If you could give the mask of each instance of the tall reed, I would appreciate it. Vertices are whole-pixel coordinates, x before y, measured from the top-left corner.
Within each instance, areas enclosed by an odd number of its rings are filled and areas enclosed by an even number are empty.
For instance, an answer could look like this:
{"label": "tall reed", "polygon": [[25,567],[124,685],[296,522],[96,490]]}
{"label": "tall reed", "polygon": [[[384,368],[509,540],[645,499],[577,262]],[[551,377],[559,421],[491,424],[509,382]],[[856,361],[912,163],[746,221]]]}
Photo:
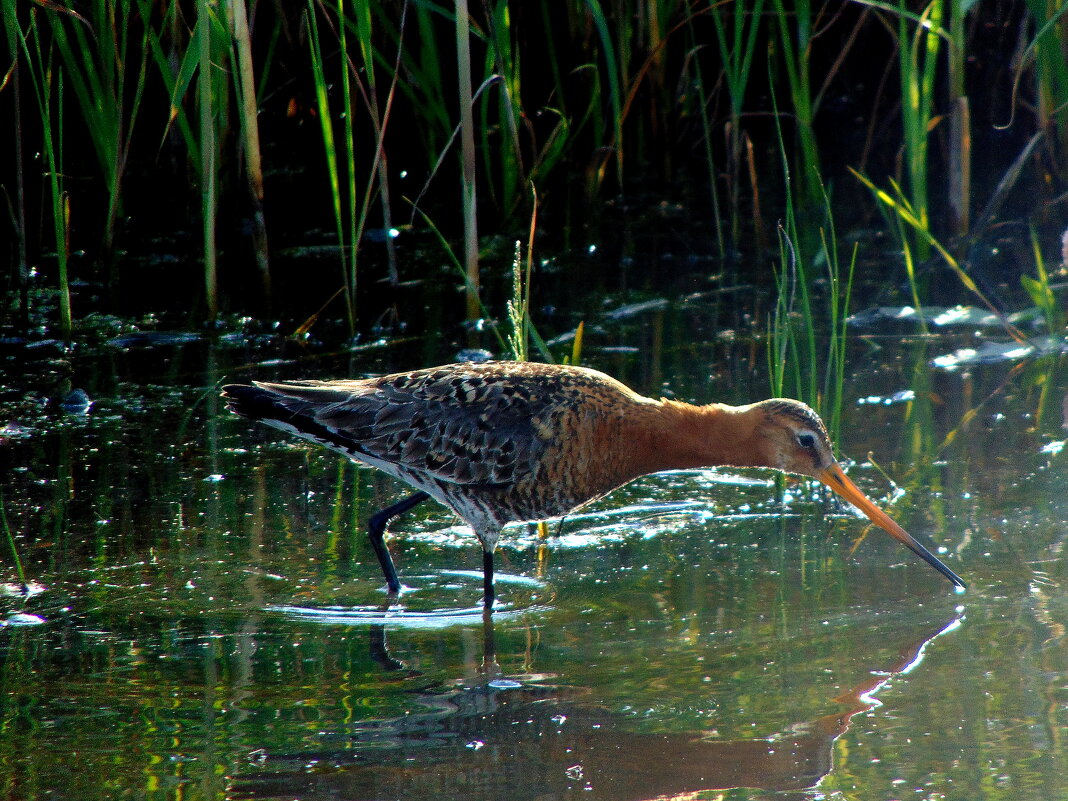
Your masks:
{"label": "tall reed", "polygon": [[216,230],[216,213],[218,205],[218,165],[219,131],[216,126],[216,116],[223,109],[216,91],[219,83],[215,79],[216,68],[213,59],[213,30],[218,24],[213,3],[209,0],[198,0],[196,26],[194,30],[191,51],[196,53],[199,75],[197,96],[199,113],[200,181],[204,281],[209,320],[216,320],[218,313],[218,292]]}
{"label": "tall reed", "polygon": [[800,202],[800,208],[795,207],[795,211],[805,212],[809,209],[818,209],[821,203],[820,174],[820,156],[813,124],[818,102],[811,85],[811,67],[813,24],[813,12],[809,0],[797,0],[790,10],[783,0],[771,0],[775,15],[777,40],[780,46],[779,61],[785,69],[786,84],[789,91],[797,144],[797,162],[803,167],[795,172],[800,192],[795,199]]}
{"label": "tall reed", "polygon": [[365,187],[358,223],[354,237],[357,242],[362,238],[371,205],[372,190],[377,185],[381,208],[383,228],[386,232],[385,243],[390,281],[395,284],[400,282],[396,251],[392,235],[393,223],[387,152],[385,146],[385,136],[400,74],[400,62],[403,51],[403,40],[408,12],[408,2],[403,2],[398,29],[397,51],[392,70],[391,80],[385,98],[384,108],[380,105],[379,87],[377,79],[378,65],[378,56],[373,43],[371,4],[357,3],[354,16],[362,70],[348,60],[344,66],[354,72],[355,77],[364,76],[367,89],[363,93],[375,135],[375,155]]}
{"label": "tall reed", "polygon": [[27,237],[25,161],[24,154],[24,129],[23,122],[20,59],[21,26],[18,20],[15,0],[0,0],[0,19],[3,23],[10,67],[0,83],[0,93],[7,89],[12,99],[12,138],[14,145],[14,171],[15,189],[14,198],[10,200],[12,223],[16,240],[16,252],[15,279],[18,295],[19,328],[25,333],[29,328],[29,271]]}
{"label": "tall reed", "polygon": [[[806,402],[818,411],[827,423],[829,432],[836,438],[840,429],[844,392],[847,340],[847,325],[857,251],[853,251],[846,271],[840,260],[831,200],[817,174],[815,178],[822,200],[822,216],[818,224],[818,250],[811,252],[805,249],[811,238],[801,234],[794,193],[794,181],[780,125],[779,155],[784,177],[786,205],[783,224],[779,228],[780,261],[775,274],[776,305],[771,319],[767,352],[772,393],[778,396],[791,395]],[[810,267],[822,261],[826,274],[821,277]],[[822,308],[817,309],[819,285],[825,286]],[[806,217],[811,220],[813,214],[811,209]]]}
{"label": "tall reed", "polygon": [[136,14],[132,0],[97,0],[87,8],[87,18],[68,13],[49,11],[50,32],[53,43],[62,58],[66,77],[76,99],[102,174],[107,194],[107,211],[103,233],[103,254],[110,263],[114,244],[115,227],[121,208],[122,181],[129,158],[129,148],[145,87],[148,59],[147,28],[131,43]]}
{"label": "tall reed", "polygon": [[[1068,59],[1065,55],[1068,51],[1068,24],[1064,18],[1068,10],[1068,4],[1043,0],[1027,0],[1026,4],[1034,21],[1036,33],[1026,52],[1034,58],[1034,82],[1037,99],[1038,128],[1051,132],[1063,153],[1068,147]],[[1061,176],[1068,175],[1068,163],[1062,159]]]}
{"label": "tall reed", "polygon": [[24,27],[18,22],[15,9],[5,14],[5,19],[15,19],[20,50],[25,58],[34,91],[42,132],[42,149],[47,169],[45,175],[52,224],[51,228],[57,265],[60,312],[60,329],[64,338],[69,341],[72,333],[72,312],[68,270],[69,250],[69,202],[64,179],[64,71],[58,65],[54,46],[44,30],[40,19],[44,12],[31,7],[28,23]]}
{"label": "tall reed", "polygon": [[[593,20],[602,51],[601,55],[604,60],[604,74],[607,80],[613,130],[612,139],[617,182],[623,184],[624,152],[624,142],[623,123],[624,119],[623,90],[625,83],[622,78],[621,61],[601,5],[597,0],[587,0],[586,5]],[[623,14],[618,18],[624,22],[629,19],[629,15]]]}
{"label": "tall reed", "polygon": [[[904,173],[909,177],[907,182],[909,202],[919,227],[926,231],[930,229],[928,186],[928,139],[934,111],[935,78],[940,52],[940,37],[944,9],[942,0],[931,0],[922,13],[913,33],[909,33],[910,21],[906,13],[898,13],[898,57],[901,85],[901,101]],[[930,247],[923,236],[918,236],[913,243],[918,259],[925,260],[930,256]],[[900,0],[899,6],[900,12],[908,12],[905,0]]]}
{"label": "tall reed", "polygon": [[[699,117],[701,124],[704,161],[708,176],[707,183],[711,204],[711,216],[716,238],[716,255],[722,260],[726,254],[726,249],[718,187],[719,177],[713,139],[718,125],[709,108],[710,100],[706,82],[707,71],[704,69],[697,58],[691,60],[693,80],[698,95]],[[696,32],[691,32],[692,51],[698,48]],[[737,248],[738,244],[737,237],[732,237],[732,247]],[[738,218],[732,209],[732,221]]]}
{"label": "tall reed", "polygon": [[754,0],[751,5],[737,0],[732,3],[711,3],[711,11],[728,98],[729,114],[726,128],[727,148],[727,169],[731,241],[736,249],[741,239],[740,179],[743,160],[743,137],[741,121],[751,77],[751,72],[758,32],[761,26],[764,0]]}
{"label": "tall reed", "polygon": [[968,235],[971,221],[972,155],[971,108],[966,88],[967,37],[964,23],[969,4],[951,0],[948,10],[949,22],[946,28],[949,37],[947,52],[947,84],[950,125],[948,145],[948,203],[952,234],[958,238]]}
{"label": "tall reed", "polygon": [[252,209],[251,224],[254,256],[260,276],[262,294],[268,306],[271,301],[271,282],[267,231],[264,210],[265,191],[261,156],[255,74],[253,62],[251,36],[245,0],[234,0],[231,4],[231,22],[233,34],[233,49],[230,61],[234,65],[233,74],[237,99],[237,110],[241,128],[245,172]]}
{"label": "tall reed", "polygon": [[467,278],[466,310],[468,319],[476,319],[480,306],[478,294],[480,285],[477,210],[475,131],[473,105],[470,39],[471,35],[471,23],[467,0],[456,0],[455,10],[456,50],[461,147],[461,204],[463,219],[463,262]]}
{"label": "tall reed", "polygon": [[[491,195],[498,194],[497,203],[507,213],[512,211],[523,198],[527,176],[519,141],[519,129],[522,123],[522,92],[517,35],[512,26],[508,0],[498,0],[494,5],[484,4],[487,26],[485,72],[498,78],[494,83],[497,90],[493,95],[484,95],[480,103],[479,138],[487,192]],[[496,115],[490,112],[495,105]]]}
{"label": "tall reed", "polygon": [[[355,248],[358,244],[347,237],[345,219],[353,220],[355,197],[354,153],[355,141],[352,129],[351,115],[345,114],[346,134],[343,141],[344,151],[339,154],[334,135],[333,114],[329,97],[325,62],[314,0],[308,0],[306,13],[309,33],[308,40],[320,129],[328,175],[345,299],[345,306],[350,333],[354,333],[356,324]],[[349,108],[351,97],[347,70],[343,70],[342,103],[345,109]],[[346,175],[349,182],[349,192],[342,194],[340,162],[342,155],[346,160]],[[339,44],[344,52],[346,39],[345,26],[339,28]],[[347,216],[343,205],[347,196],[349,204]]]}

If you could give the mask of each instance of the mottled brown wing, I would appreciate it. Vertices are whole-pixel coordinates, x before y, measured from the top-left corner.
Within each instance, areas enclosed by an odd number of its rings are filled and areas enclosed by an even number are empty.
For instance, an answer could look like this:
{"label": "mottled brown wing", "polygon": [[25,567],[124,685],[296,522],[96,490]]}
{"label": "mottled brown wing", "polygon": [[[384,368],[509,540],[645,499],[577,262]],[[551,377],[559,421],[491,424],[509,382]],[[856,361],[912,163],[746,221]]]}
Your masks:
{"label": "mottled brown wing", "polygon": [[506,485],[532,474],[557,421],[567,411],[559,397],[540,385],[539,377],[508,372],[506,376],[483,365],[461,373],[444,369],[420,371],[361,381],[306,382],[297,384],[260,384],[262,388],[276,394],[275,400],[295,415],[312,420],[339,440],[337,447],[408,470],[427,474],[435,479],[464,485]]}

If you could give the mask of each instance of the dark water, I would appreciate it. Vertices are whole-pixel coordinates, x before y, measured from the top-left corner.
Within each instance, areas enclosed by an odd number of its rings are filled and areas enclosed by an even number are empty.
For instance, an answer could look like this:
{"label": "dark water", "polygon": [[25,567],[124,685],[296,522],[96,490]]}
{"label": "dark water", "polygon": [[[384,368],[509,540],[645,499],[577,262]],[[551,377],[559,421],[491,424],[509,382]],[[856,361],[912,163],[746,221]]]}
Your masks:
{"label": "dark water", "polygon": [[[405,492],[393,480],[225,414],[215,388],[223,380],[359,375],[449,360],[449,347],[413,341],[333,354],[271,340],[125,342],[70,359],[46,348],[8,353],[2,451],[4,512],[36,594],[22,598],[6,544],[0,637],[0,787],[6,798],[116,799],[651,799],[656,798],[1047,799],[1068,797],[1068,661],[1065,544],[1065,366],[1060,356],[971,355],[961,351],[1001,337],[948,328],[923,337],[877,325],[854,329],[841,446],[855,480],[970,583],[964,595],[890,539],[801,485],[782,486],[766,473],[719,470],[667,473],[639,480],[542,534],[526,525],[509,529],[498,552],[502,609],[488,622],[480,612],[480,549],[448,513],[428,504],[395,524],[392,548],[408,592],[391,608],[363,529],[368,515]],[[601,340],[584,358],[648,393],[734,401],[765,395],[763,344],[702,334],[692,305],[673,301],[601,320]],[[68,375],[96,401],[86,412],[57,405]]]}

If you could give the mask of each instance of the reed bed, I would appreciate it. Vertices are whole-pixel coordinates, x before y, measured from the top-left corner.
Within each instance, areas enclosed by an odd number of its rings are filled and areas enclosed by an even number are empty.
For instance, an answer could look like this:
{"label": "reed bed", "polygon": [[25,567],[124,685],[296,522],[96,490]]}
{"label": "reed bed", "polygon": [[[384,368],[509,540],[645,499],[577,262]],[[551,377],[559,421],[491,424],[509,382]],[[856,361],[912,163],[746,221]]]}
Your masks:
{"label": "reed bed", "polygon": [[[54,307],[26,288],[28,276],[60,298],[51,324],[66,335],[90,307],[72,308],[71,283],[105,281],[104,299],[116,297],[140,269],[119,256],[174,228],[199,231],[174,247],[185,268],[170,273],[171,287],[194,324],[227,312],[273,312],[300,321],[340,290],[350,333],[361,330],[361,287],[422,279],[398,259],[396,230],[425,230],[461,255],[468,318],[483,313],[486,240],[515,238],[531,210],[532,184],[543,215],[566,243],[620,197],[630,206],[676,199],[710,221],[709,255],[748,281],[775,288],[776,250],[763,222],[793,215],[800,259],[824,258],[838,247],[818,234],[831,205],[850,227],[884,216],[918,303],[927,300],[921,264],[946,265],[968,287],[966,253],[1008,212],[1046,234],[1068,182],[1068,76],[1064,12],[1037,1],[1019,5],[885,2],[653,1],[638,14],[623,0],[569,0],[555,4],[310,0],[305,4],[180,4],[129,0],[36,4],[2,0],[5,66],[0,91],[0,119],[8,120],[0,172],[5,199],[6,325],[29,319],[28,306]],[[285,249],[316,243],[336,249],[340,271],[281,267],[267,248],[268,234]],[[785,185],[777,165],[780,139],[793,184]],[[385,258],[365,259],[370,241],[385,243]],[[1042,187],[1028,199],[1022,186]]]}

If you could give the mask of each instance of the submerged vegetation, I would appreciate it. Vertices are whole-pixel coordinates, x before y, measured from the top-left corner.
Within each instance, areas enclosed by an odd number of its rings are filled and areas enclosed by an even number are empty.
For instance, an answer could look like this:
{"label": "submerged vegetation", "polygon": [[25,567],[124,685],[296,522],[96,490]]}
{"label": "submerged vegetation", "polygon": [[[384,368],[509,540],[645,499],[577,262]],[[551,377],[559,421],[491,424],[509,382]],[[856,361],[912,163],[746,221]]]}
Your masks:
{"label": "submerged vegetation", "polygon": [[[780,291],[778,314],[809,315],[817,293],[835,315],[796,355],[811,363],[817,336],[836,354],[845,314],[831,208],[842,231],[862,230],[881,217],[900,252],[898,275],[856,276],[859,282],[906,287],[908,301],[926,304],[943,274],[967,297],[1004,315],[1020,287],[1042,302],[1044,319],[1056,322],[1051,296],[1036,293],[1030,275],[1049,286],[1040,253],[1059,231],[1068,172],[1068,19],[1044,3],[767,2],[651,2],[640,9],[612,0],[542,4],[311,0],[304,4],[154,4],[141,0],[47,3],[2,0],[4,69],[0,90],[5,296],[3,324],[24,330],[33,315],[68,339],[77,320],[99,307],[134,316],[178,309],[194,327],[227,311],[307,321],[311,310],[332,307],[352,335],[383,315],[382,289],[425,278],[418,263],[398,258],[403,236],[419,232],[463,269],[467,318],[503,306],[482,287],[480,264],[492,252],[498,286],[508,283],[507,255],[490,241],[516,239],[538,198],[544,249],[565,251],[612,236],[618,216],[669,201],[684,209],[710,272]],[[1038,250],[1023,240],[1017,276],[982,276],[984,245],[1006,220],[1037,230]],[[315,268],[286,254],[313,247],[334,257],[339,268]],[[833,387],[833,379],[796,376],[797,390],[815,400]],[[777,221],[793,255],[775,247]],[[800,307],[783,307],[787,279]]]}

